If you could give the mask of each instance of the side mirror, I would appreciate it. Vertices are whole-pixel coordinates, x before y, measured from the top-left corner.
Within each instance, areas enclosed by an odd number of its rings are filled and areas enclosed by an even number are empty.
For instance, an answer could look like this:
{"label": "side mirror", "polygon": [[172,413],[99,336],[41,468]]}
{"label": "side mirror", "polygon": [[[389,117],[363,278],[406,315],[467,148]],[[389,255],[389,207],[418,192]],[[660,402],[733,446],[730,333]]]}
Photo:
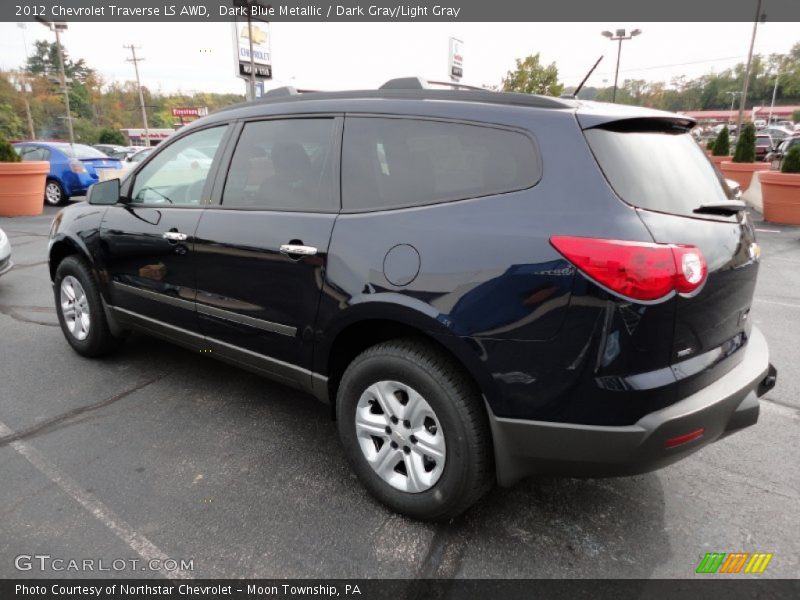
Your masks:
{"label": "side mirror", "polygon": [[120,201],[120,179],[111,179],[93,184],[89,189],[87,193],[87,200],[89,204],[96,205],[113,205]]}

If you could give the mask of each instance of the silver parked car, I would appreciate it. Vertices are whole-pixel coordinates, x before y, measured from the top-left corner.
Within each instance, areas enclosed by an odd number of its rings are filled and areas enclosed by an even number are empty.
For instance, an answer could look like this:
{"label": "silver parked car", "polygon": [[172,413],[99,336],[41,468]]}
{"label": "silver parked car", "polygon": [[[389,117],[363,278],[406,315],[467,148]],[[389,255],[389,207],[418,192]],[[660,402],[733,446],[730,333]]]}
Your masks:
{"label": "silver parked car", "polygon": [[11,257],[11,245],[8,238],[2,229],[0,229],[0,275],[2,275],[9,271],[14,266]]}

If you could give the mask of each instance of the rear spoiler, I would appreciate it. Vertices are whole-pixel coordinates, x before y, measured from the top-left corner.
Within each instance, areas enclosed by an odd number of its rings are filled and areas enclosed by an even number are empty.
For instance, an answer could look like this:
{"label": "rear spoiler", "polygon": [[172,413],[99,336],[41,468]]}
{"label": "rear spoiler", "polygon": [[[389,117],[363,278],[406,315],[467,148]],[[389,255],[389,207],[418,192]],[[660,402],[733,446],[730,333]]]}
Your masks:
{"label": "rear spoiler", "polygon": [[581,101],[581,105],[576,111],[576,117],[581,128],[586,129],[600,127],[622,131],[659,131],[680,129],[688,131],[696,125],[696,121],[690,117],[669,112],[633,106]]}

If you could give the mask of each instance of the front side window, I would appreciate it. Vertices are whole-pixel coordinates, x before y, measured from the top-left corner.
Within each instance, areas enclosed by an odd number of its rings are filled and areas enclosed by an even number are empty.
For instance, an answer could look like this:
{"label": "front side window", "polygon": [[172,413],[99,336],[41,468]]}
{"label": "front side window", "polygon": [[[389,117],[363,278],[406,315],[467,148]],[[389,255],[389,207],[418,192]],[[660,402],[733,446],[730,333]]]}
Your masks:
{"label": "front side window", "polygon": [[300,118],[253,122],[245,124],[232,158],[222,197],[222,206],[228,208],[258,208],[266,210],[303,211],[334,211],[338,209],[338,199],[336,181],[333,170],[335,123],[334,118],[321,118],[305,119]]}
{"label": "front side window", "polygon": [[228,126],[220,126],[196,132],[181,138],[164,149],[137,173],[130,195],[131,203],[179,205],[197,205],[201,203],[203,189],[221,141]]}
{"label": "front side window", "polygon": [[399,118],[354,117],[346,119],[342,159],[342,188],[343,208],[350,211],[377,210],[430,204],[517,191],[533,186],[541,177],[541,163],[537,149],[532,139],[522,133],[493,127],[446,122]]}

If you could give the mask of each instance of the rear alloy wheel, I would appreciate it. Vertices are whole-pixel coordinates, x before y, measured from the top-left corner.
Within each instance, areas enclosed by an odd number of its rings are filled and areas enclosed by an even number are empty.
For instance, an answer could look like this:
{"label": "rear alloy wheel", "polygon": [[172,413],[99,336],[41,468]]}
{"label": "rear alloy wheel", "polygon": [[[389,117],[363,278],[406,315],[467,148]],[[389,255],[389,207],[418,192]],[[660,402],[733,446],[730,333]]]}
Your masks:
{"label": "rear alloy wheel", "polygon": [[397,512],[419,519],[444,520],[455,517],[477,501],[493,484],[493,469],[490,433],[481,395],[469,375],[456,361],[431,344],[412,339],[388,341],[369,348],[353,360],[343,375],[337,392],[336,409],[340,438],[352,467],[366,488],[379,500]]}
{"label": "rear alloy wheel", "polygon": [[65,201],[65,194],[60,184],[54,180],[48,180],[46,184],[44,198],[46,203],[51,206],[59,206]]}

